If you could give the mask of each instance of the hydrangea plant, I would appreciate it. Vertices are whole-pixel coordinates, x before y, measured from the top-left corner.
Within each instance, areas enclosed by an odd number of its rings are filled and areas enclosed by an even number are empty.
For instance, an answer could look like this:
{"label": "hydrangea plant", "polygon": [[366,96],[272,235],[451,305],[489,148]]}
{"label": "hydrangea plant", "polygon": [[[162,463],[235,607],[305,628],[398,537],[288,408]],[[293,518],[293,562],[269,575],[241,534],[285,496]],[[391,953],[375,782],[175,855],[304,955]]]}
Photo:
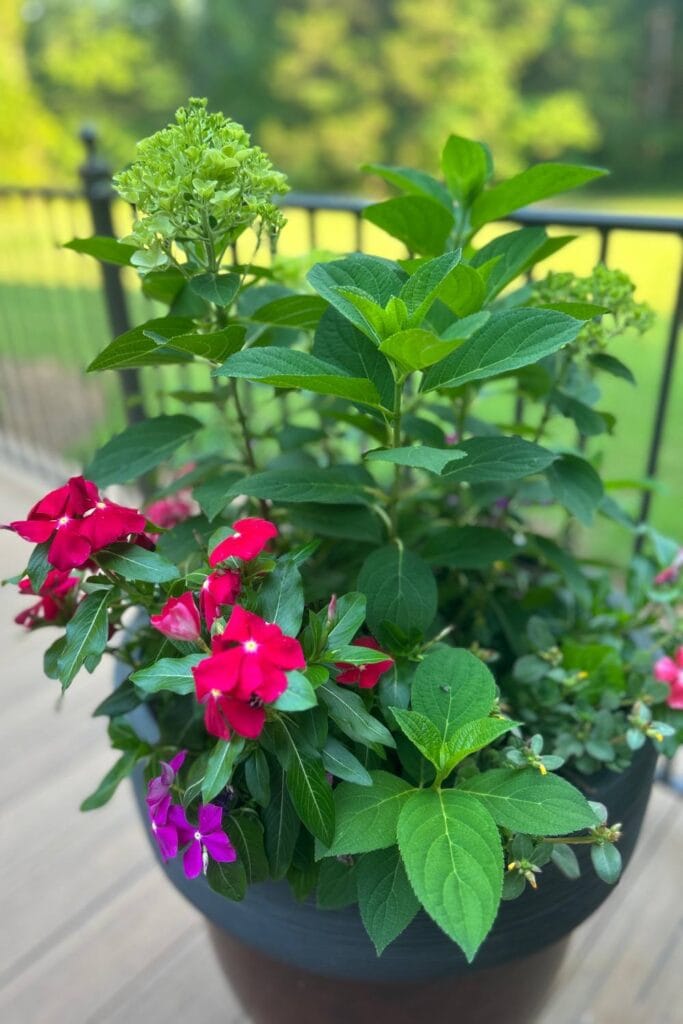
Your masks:
{"label": "hydrangea plant", "polygon": [[[49,494],[10,528],[35,545],[18,585],[39,600],[18,619],[28,627],[65,626],[45,654],[45,672],[65,688],[109,653],[124,667],[124,681],[94,712],[110,718],[109,737],[120,758],[82,807],[99,808],[132,771],[145,769],[150,826],[164,861],[180,856],[188,878],[202,874],[226,898],[241,900],[251,882],[286,878],[299,899],[314,894],[321,909],[355,903],[379,954],[423,908],[471,960],[493,925],[502,898],[514,898],[553,869],[576,877],[575,843],[591,845],[595,869],[608,882],[619,876],[618,828],[561,773],[623,768],[645,741],[672,750],[683,708],[683,659],[677,645],[680,554],[668,540],[645,530],[646,549],[616,586],[608,567],[584,563],[570,551],[574,531],[603,515],[622,524],[626,543],[638,528],[603,485],[595,443],[612,430],[614,416],[598,408],[601,374],[630,378],[626,366],[606,350],[626,327],[643,330],[649,317],[622,274],[599,267],[587,280],[559,274],[524,284],[524,276],[568,241],[534,227],[506,231],[478,246],[477,232],[521,206],[582,184],[603,172],[590,168],[544,163],[497,185],[486,146],[452,135],[443,150],[443,181],[406,168],[372,166],[400,194],[367,208],[364,215],[406,246],[406,258],[395,261],[363,254],[319,259],[298,286],[294,269],[235,262],[234,243],[244,232],[280,231],[284,220],[272,201],[285,182],[239,127],[194,100],[172,126],[140,144],[138,160],[115,180],[122,195],[137,206],[134,232],[120,243],[97,238],[71,243],[77,250],[138,268],[145,292],[169,310],[116,339],[92,361],[91,372],[191,364],[188,387],[172,396],[193,409],[150,417],[110,439],[80,476]],[[143,479],[148,499],[141,512],[101,495],[101,489]],[[486,415],[490,394],[503,394],[506,411]]]}

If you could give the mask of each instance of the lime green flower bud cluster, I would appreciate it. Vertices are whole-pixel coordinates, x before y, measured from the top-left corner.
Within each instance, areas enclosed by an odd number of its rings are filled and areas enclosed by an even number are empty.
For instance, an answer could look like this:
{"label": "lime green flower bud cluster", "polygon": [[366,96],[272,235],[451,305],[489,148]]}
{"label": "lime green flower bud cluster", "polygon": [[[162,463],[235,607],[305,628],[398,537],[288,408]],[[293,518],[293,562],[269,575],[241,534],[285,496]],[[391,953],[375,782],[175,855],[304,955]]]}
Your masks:
{"label": "lime green flower bud cluster", "polygon": [[545,279],[534,286],[533,303],[546,304],[561,302],[586,302],[607,308],[611,315],[588,321],[576,340],[591,350],[604,349],[611,338],[633,328],[641,335],[649,330],[654,320],[654,314],[648,304],[634,300],[635,286],[627,273],[598,264],[589,276],[580,277],[568,272],[550,272]]}
{"label": "lime green flower bud cluster", "polygon": [[259,237],[264,229],[274,235],[286,223],[272,196],[286,193],[288,189],[285,175],[275,170],[268,156],[259,147],[250,145],[250,136],[241,125],[219,113],[208,113],[206,99],[190,99],[189,104],[176,112],[174,123],[138,143],[136,161],[114,177],[114,184],[121,197],[135,206],[136,216],[133,231],[124,241],[139,248],[132,261],[142,273],[163,268],[177,261],[178,251],[182,251],[191,265],[215,272],[227,248],[249,227],[253,227]]}

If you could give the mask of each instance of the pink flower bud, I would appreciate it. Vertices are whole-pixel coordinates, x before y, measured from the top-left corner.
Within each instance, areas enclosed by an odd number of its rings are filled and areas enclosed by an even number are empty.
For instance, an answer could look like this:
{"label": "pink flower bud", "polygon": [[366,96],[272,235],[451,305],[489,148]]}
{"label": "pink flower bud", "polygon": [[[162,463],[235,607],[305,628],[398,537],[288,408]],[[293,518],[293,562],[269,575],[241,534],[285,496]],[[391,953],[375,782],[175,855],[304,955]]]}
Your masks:
{"label": "pink flower bud", "polygon": [[334,622],[336,616],[337,600],[336,596],[337,595],[333,594],[330,599],[327,610],[327,619],[330,624]]}
{"label": "pink flower bud", "polygon": [[201,623],[199,613],[192,592],[187,592],[177,598],[170,598],[163,607],[161,613],[150,617],[151,624],[164,635],[174,639],[194,642],[201,636]]}

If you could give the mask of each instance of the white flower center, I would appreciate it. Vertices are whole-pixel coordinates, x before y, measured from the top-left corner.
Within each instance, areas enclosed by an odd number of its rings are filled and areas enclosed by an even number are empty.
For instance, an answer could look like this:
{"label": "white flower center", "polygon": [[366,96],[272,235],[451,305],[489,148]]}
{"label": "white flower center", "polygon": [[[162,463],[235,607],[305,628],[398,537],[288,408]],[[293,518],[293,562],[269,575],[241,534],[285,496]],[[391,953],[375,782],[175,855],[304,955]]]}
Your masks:
{"label": "white flower center", "polygon": [[258,650],[259,646],[257,642],[253,640],[248,640],[243,644],[243,648],[246,653],[254,653]]}
{"label": "white flower center", "polygon": [[68,516],[64,515],[58,520],[57,525],[59,527],[67,525],[70,521],[70,519]]}
{"label": "white flower center", "polygon": [[241,533],[237,531],[232,534],[233,539],[237,539],[241,537]]}
{"label": "white flower center", "polygon": [[194,839],[198,841],[201,841],[202,837],[201,833],[197,830],[194,834]]}
{"label": "white flower center", "polygon": [[222,696],[222,694],[220,690],[216,689],[212,689],[210,692],[212,697],[216,698],[216,699]]}

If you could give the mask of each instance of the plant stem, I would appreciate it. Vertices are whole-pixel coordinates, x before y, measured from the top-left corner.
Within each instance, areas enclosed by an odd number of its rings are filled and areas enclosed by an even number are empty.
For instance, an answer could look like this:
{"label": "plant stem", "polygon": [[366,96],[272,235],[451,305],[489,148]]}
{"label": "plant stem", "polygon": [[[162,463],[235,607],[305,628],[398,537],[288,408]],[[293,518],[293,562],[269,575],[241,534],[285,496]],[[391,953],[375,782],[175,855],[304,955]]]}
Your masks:
{"label": "plant stem", "polygon": [[[403,383],[403,379],[397,379],[394,386],[394,405],[391,436],[391,447],[395,449],[401,447],[401,439]],[[401,466],[395,463],[393,484],[389,500],[389,515],[391,526],[391,536],[394,540],[398,535],[398,505],[400,497],[402,477]]]}
{"label": "plant stem", "polygon": [[231,393],[241,432],[244,445],[246,461],[253,470],[256,470],[256,463],[253,451],[253,443],[246,416],[239,397],[237,382],[235,378],[231,378],[230,383]]}

